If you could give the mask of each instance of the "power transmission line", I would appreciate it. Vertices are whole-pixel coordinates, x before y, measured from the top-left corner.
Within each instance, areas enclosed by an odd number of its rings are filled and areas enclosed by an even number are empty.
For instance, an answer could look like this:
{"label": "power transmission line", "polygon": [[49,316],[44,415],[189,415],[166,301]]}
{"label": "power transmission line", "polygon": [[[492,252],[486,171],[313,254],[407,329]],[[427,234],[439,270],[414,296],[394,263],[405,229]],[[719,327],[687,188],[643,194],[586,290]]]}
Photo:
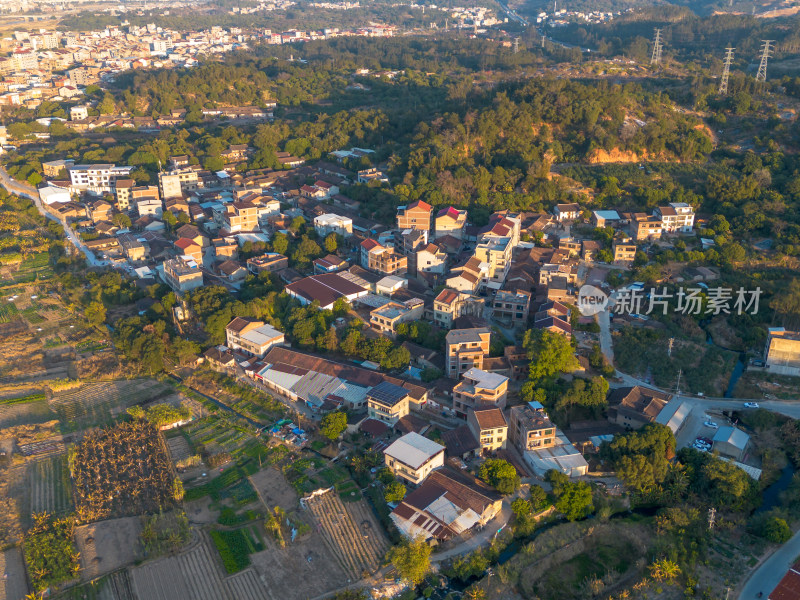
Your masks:
{"label": "power transmission line", "polygon": [[767,74],[767,66],[768,58],[770,58],[772,49],[770,45],[774,43],[774,40],[762,40],[761,57],[759,68],[756,77],[756,81],[760,81],[765,82]]}
{"label": "power transmission line", "polygon": [[513,46],[514,50],[514,54],[517,54],[519,51],[519,42],[520,38],[518,37],[517,36],[514,40],[514,44]]}
{"label": "power transmission line", "polygon": [[661,29],[655,29],[654,45],[652,54],[651,59],[651,64],[656,65],[660,64],[662,51]]}
{"label": "power transmission line", "polygon": [[721,96],[727,94],[728,90],[728,84],[730,68],[733,58],[733,53],[736,48],[728,47],[726,50],[726,55],[724,61],[723,71],[721,80],[718,92]]}

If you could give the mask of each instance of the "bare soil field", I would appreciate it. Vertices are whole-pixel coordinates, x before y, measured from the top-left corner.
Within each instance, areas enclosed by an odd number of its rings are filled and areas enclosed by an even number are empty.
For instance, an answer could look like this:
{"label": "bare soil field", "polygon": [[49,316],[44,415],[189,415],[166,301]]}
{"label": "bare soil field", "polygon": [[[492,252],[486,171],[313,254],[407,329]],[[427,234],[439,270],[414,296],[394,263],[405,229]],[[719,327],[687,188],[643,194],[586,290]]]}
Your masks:
{"label": "bare soil field", "polygon": [[271,509],[278,506],[289,512],[298,508],[298,503],[299,499],[294,489],[290,486],[281,472],[275,468],[266,468],[250,476],[250,480],[263,502]]}
{"label": "bare soil field", "polygon": [[388,540],[371,509],[363,498],[357,502],[343,503],[336,492],[326,492],[307,501],[308,506],[316,521],[317,530],[321,532],[326,544],[352,579],[358,579],[371,574],[378,568],[389,546]]}
{"label": "bare soil field", "polygon": [[9,576],[4,580],[0,575],[0,600],[23,600],[25,596],[28,592],[28,588],[22,556],[22,554],[19,548],[12,548],[0,553],[0,573],[5,573]]}
{"label": "bare soil field", "polygon": [[[215,558],[215,552],[210,546],[210,542],[204,534],[200,534],[200,539],[189,549],[177,555],[159,559],[131,569],[132,588],[139,600],[262,600],[269,597],[260,577],[252,568],[248,568],[232,576],[225,576],[221,565]],[[276,600],[287,597],[281,594]]]}
{"label": "bare soil field", "polygon": [[142,528],[141,519],[137,517],[127,517],[104,521],[76,528],[75,537],[80,554],[81,568],[81,580],[87,581],[130,564],[143,557],[139,538]]}
{"label": "bare soil field", "polygon": [[308,536],[289,544],[284,548],[280,548],[274,540],[268,538],[265,551],[249,555],[252,565],[260,575],[268,593],[263,597],[273,600],[306,600],[346,585],[350,580],[316,531]]}

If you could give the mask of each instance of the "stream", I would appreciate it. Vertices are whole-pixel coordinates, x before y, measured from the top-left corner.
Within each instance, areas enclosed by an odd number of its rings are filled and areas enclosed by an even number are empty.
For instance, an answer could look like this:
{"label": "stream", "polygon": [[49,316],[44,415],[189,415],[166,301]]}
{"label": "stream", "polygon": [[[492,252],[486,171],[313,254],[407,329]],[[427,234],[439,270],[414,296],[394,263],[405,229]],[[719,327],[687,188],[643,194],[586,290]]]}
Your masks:
{"label": "stream", "polygon": [[711,334],[705,327],[708,323],[708,320],[700,321],[699,325],[706,334],[706,344],[717,348],[721,350],[732,352],[736,352],[738,356],[737,362],[734,368],[723,396],[725,398],[732,398],[737,383],[746,368],[747,360],[746,353],[727,348],[715,343]]}

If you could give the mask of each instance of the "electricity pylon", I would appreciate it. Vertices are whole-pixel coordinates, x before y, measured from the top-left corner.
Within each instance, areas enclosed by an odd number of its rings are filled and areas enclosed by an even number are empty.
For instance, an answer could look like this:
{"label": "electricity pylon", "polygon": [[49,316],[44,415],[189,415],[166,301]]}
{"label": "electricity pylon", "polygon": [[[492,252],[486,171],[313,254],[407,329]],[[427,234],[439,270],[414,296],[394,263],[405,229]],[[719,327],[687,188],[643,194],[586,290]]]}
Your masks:
{"label": "electricity pylon", "polygon": [[733,58],[733,53],[735,48],[730,47],[726,49],[726,53],[724,61],[723,71],[721,80],[718,92],[721,96],[727,94],[728,90],[728,84],[730,68]]}
{"label": "electricity pylon", "polygon": [[772,50],[771,46],[774,42],[774,40],[762,40],[761,57],[759,68],[756,77],[756,81],[766,82],[767,68],[768,59]]}
{"label": "electricity pylon", "polygon": [[654,44],[653,50],[651,58],[651,64],[656,65],[660,64],[662,51],[661,33],[661,29],[655,29],[655,33]]}

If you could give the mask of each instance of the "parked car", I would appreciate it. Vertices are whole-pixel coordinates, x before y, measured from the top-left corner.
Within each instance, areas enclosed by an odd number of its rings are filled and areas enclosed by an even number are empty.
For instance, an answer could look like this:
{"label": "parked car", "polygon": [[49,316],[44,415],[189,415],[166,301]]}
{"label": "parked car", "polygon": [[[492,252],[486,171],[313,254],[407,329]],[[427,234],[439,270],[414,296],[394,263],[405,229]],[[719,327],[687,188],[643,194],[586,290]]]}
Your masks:
{"label": "parked car", "polygon": [[759,404],[756,402],[745,402],[744,405],[745,408],[759,408]]}
{"label": "parked car", "polygon": [[714,423],[716,422],[708,421],[706,421],[702,424],[706,427],[708,427],[714,429],[718,429],[718,424]]}

